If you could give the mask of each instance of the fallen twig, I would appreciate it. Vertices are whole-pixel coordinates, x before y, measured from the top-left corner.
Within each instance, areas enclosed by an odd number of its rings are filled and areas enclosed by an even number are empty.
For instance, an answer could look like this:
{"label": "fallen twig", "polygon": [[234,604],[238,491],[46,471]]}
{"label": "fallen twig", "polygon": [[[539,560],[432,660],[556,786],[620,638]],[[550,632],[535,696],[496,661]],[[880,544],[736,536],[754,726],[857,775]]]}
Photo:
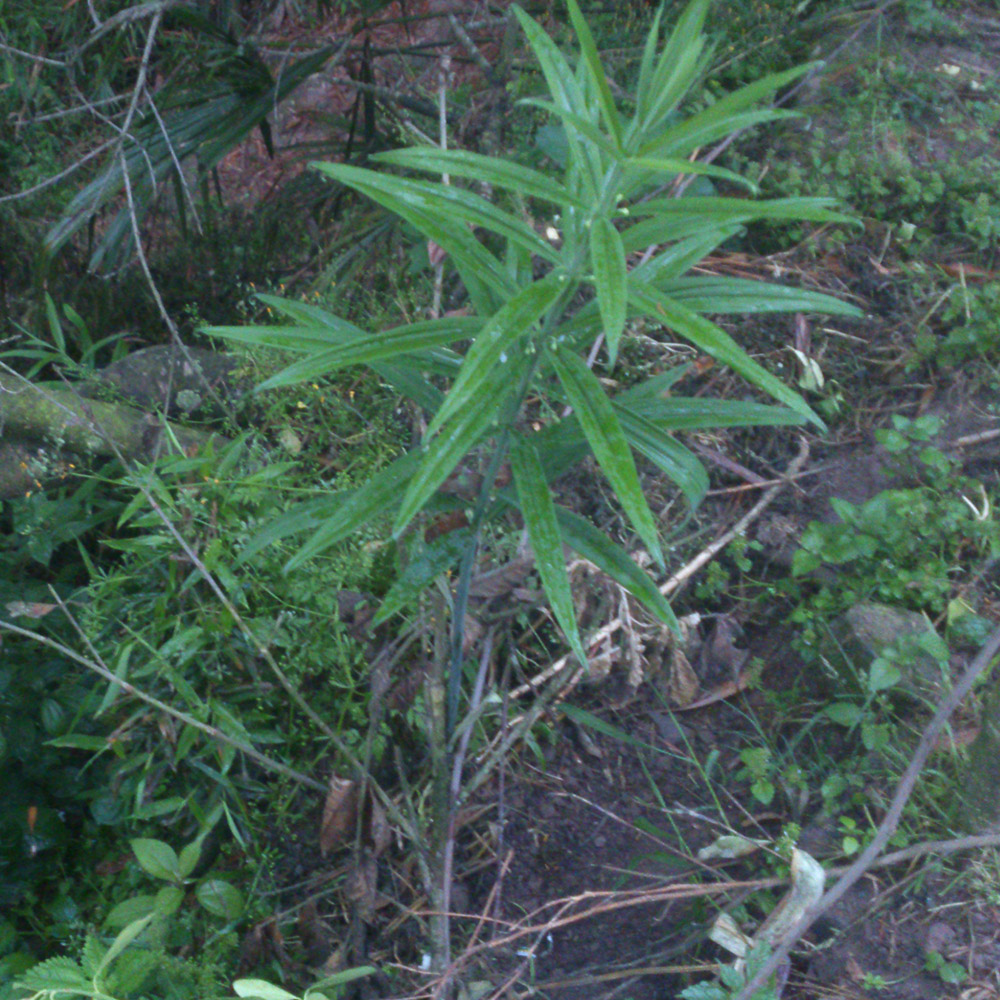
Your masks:
{"label": "fallen twig", "polygon": [[789,932],[770,957],[732,1000],[749,1000],[787,958],[792,948],[818,917],[828,911],[872,866],[896,829],[905,806],[938,736],[953,712],[969,693],[976,681],[991,664],[1000,648],[1000,628],[997,628],[972,661],[959,681],[941,703],[937,711],[925,728],[917,747],[898,785],[890,805],[870,844],[838,880]]}
{"label": "fallen twig", "polygon": [[[783,488],[799,473],[808,458],[810,449],[807,441],[804,437],[800,439],[800,451],[790,464],[784,477],[767,491],[755,505],[736,524],[707,547],[659,588],[661,594],[668,596],[702,567],[760,516],[774,501]],[[510,697],[519,698],[535,691],[548,680],[562,671],[572,659],[572,654],[567,654],[556,661],[539,674],[513,691]],[[588,639],[587,648],[592,648],[609,637],[622,627],[621,617],[616,617],[601,628]]]}

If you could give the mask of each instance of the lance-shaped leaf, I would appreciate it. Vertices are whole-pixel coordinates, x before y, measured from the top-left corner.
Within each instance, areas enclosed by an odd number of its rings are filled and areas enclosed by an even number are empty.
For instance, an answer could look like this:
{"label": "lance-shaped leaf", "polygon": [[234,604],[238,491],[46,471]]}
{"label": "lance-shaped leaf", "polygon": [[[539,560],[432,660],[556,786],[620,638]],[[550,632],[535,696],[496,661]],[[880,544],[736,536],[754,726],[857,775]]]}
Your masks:
{"label": "lance-shaped leaf", "polygon": [[663,557],[655,521],[645,499],[630,448],[611,403],[599,381],[581,358],[571,352],[557,351],[549,355],[556,373],[598,463],[607,477],[626,514],[657,564],[663,567]]}
{"label": "lance-shaped leaf", "polygon": [[686,7],[654,65],[655,52],[659,26],[658,14],[644,48],[637,88],[635,128],[630,138],[640,138],[654,129],[672,112],[699,76],[705,42],[702,31],[708,8],[708,0],[695,0]]}
{"label": "lance-shaped leaf", "polygon": [[572,593],[564,557],[562,541],[553,503],[541,463],[531,443],[521,438],[511,450],[511,464],[520,508],[535,557],[536,566],[554,615],[571,648],[583,665],[588,665],[578,630]]}
{"label": "lance-shaped leaf", "polygon": [[525,196],[547,201],[561,207],[571,205],[579,209],[585,208],[585,204],[561,184],[545,174],[509,160],[455,149],[441,149],[435,146],[424,146],[389,151],[377,154],[372,160],[440,174],[444,173],[467,178],[517,192]]}
{"label": "lance-shaped leaf", "polygon": [[[282,537],[299,530],[308,530],[323,513],[327,514],[313,535],[286,564],[285,571],[291,570],[345,538],[369,520],[392,510],[398,501],[405,485],[418,467],[419,455],[411,452],[374,475],[359,488],[323,499],[337,502],[325,507],[303,506],[268,526],[266,539]],[[248,547],[252,550],[260,549],[260,543],[256,538]]]}
{"label": "lance-shaped leaf", "polygon": [[585,69],[596,94],[601,113],[612,137],[617,150],[621,150],[622,130],[620,117],[612,97],[610,87],[595,43],[589,27],[581,12],[577,0],[568,0],[568,10],[579,43]]}
{"label": "lance-shaped leaf", "polygon": [[[681,158],[655,157],[636,157],[625,160],[626,168],[638,170],[644,175],[651,171],[668,176],[698,175],[714,177],[746,188],[752,192],[757,192],[757,186],[748,179],[733,171],[713,165]],[[661,183],[666,178],[660,178]]]}
{"label": "lance-shaped leaf", "polygon": [[[516,4],[511,8],[519,22],[540,65],[556,109],[558,113],[574,116],[578,120],[590,120],[590,109],[569,65],[558,47],[536,22]],[[566,128],[566,136],[571,167],[575,164],[586,187],[587,198],[595,198],[602,171],[598,150],[583,142],[573,128]]]}
{"label": "lance-shaped leaf", "polygon": [[602,217],[595,218],[591,228],[590,251],[598,304],[608,348],[609,365],[613,367],[615,363],[619,344],[626,320],[627,296],[627,265],[621,237],[611,221]]}
{"label": "lance-shaped leaf", "polygon": [[495,377],[485,383],[482,394],[471,399],[447,421],[430,443],[422,447],[422,461],[407,488],[393,526],[393,537],[398,538],[413,518],[442,484],[458,463],[495,422],[511,389],[510,384],[494,373]]}
{"label": "lance-shaped leaf", "polygon": [[714,103],[702,111],[667,129],[656,139],[640,150],[641,155],[677,155],[722,135],[728,135],[750,124],[792,116],[796,113],[769,110],[750,112],[745,111],[768,97],[777,90],[807,73],[814,66],[807,64],[761,78]]}
{"label": "lance-shaped leaf", "polygon": [[[358,172],[350,174],[350,185],[395,214],[406,220],[445,251],[454,264],[471,295],[484,284],[499,301],[503,301],[511,294],[513,289],[500,261],[474,237],[465,224],[441,212],[439,204],[428,204],[427,198],[409,199],[401,192],[385,190],[384,186],[371,183],[371,179],[380,176],[373,172],[344,167],[342,164],[311,164],[317,169],[343,182],[348,183],[341,171],[347,169]],[[473,295],[476,312],[485,313],[492,312],[480,295]]]}
{"label": "lance-shaped leaf", "polygon": [[659,619],[676,631],[678,627],[676,618],[668,602],[659,591],[647,573],[638,566],[623,548],[616,544],[584,518],[558,505],[555,511],[563,541],[581,556],[614,580],[640,601]]}
{"label": "lance-shaped leaf", "polygon": [[657,287],[672,298],[695,311],[712,313],[813,312],[859,318],[863,317],[863,312],[856,307],[832,296],[810,290],[739,278],[691,276],[657,283]]}
{"label": "lance-shaped leaf", "polygon": [[466,223],[493,231],[554,263],[558,262],[558,252],[525,222],[502,210],[477,194],[458,186],[412,179],[341,164],[322,164],[321,169],[341,182],[367,194],[375,200],[382,202],[386,198],[432,212],[452,227]]}
{"label": "lance-shaped leaf", "polygon": [[546,312],[566,288],[567,282],[561,273],[554,272],[523,289],[485,323],[466,355],[455,381],[428,429],[428,434],[433,434],[457,411],[481,397],[485,383],[495,377],[498,368],[505,369],[508,381],[516,380],[527,362],[523,352],[514,350],[516,344]]}
{"label": "lance-shaped leaf", "polygon": [[694,198],[667,198],[653,199],[632,207],[632,215],[654,215],[669,221],[672,225],[690,219],[700,219],[705,226],[739,223],[760,219],[782,219],[855,224],[855,218],[833,210],[837,202],[831,198],[789,198],[758,200],[710,196]]}
{"label": "lance-shaped leaf", "polygon": [[825,429],[824,423],[799,395],[754,361],[722,329],[656,289],[633,282],[630,286],[630,301],[647,315],[658,319],[679,335],[693,343],[707,354],[728,365],[745,378],[819,427]]}
{"label": "lance-shaped leaf", "polygon": [[678,485],[692,509],[696,508],[702,501],[708,488],[708,477],[701,463],[693,453],[672,438],[665,429],[624,405],[614,403],[615,409],[621,423],[622,429],[630,445],[652,462]]}

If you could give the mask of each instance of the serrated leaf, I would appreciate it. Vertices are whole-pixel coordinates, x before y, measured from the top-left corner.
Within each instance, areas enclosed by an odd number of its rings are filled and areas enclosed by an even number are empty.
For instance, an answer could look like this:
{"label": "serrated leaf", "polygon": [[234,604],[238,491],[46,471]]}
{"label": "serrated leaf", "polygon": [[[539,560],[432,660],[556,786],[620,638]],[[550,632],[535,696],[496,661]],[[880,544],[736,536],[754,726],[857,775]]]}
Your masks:
{"label": "serrated leaf", "polygon": [[607,477],[626,514],[657,564],[663,567],[663,557],[655,522],[645,499],[629,446],[612,405],[598,379],[577,355],[562,351],[551,354],[552,364],[598,463]]}
{"label": "serrated leaf", "polygon": [[598,304],[608,348],[609,366],[614,367],[619,343],[626,319],[627,291],[627,265],[621,237],[614,225],[605,218],[596,218],[591,226],[590,252]]}
{"label": "serrated leaf", "polygon": [[456,379],[430,424],[427,433],[432,436],[457,412],[478,399],[487,407],[491,404],[482,391],[488,380],[495,378],[497,366],[507,365],[508,380],[516,380],[526,361],[522,353],[514,353],[515,345],[553,304],[566,287],[566,282],[559,273],[553,273],[523,289],[485,323],[469,349]]}
{"label": "serrated leaf", "polygon": [[572,592],[564,558],[562,541],[552,499],[541,463],[532,444],[521,438],[511,450],[511,463],[519,504],[542,584],[556,619],[571,648],[583,666],[587,666],[588,661],[579,635]]}
{"label": "serrated leaf", "polygon": [[614,543],[602,532],[585,519],[562,507],[556,506],[555,511],[563,541],[581,556],[614,580],[640,601],[658,618],[675,631],[679,631],[677,620],[666,598],[662,595],[646,572],[639,567],[623,548]]}
{"label": "serrated leaf", "polygon": [[181,881],[181,876],[178,856],[171,846],[159,840],[139,838],[131,841],[131,846],[139,864],[146,872],[154,877],[168,881]]}
{"label": "serrated leaf", "polygon": [[31,992],[55,991],[64,993],[90,995],[93,991],[93,985],[76,962],[66,957],[57,957],[42,961],[20,975],[15,985]]}

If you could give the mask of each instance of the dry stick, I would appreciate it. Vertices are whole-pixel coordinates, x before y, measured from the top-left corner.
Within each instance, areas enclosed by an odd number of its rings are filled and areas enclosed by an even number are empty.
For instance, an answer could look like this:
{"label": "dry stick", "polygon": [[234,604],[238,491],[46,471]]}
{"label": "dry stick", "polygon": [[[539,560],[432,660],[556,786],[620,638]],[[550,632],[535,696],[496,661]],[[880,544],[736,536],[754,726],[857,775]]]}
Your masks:
{"label": "dry stick", "polygon": [[[110,669],[93,649],[88,639],[84,639],[96,659],[88,659],[70,648],[38,632],[22,628],[4,620],[0,620],[0,629],[19,635],[51,648],[67,658],[77,662],[146,704],[206,734],[213,739],[232,746],[258,762],[265,768],[290,778],[306,786],[322,792],[326,791],[325,785],[266,756],[253,747],[229,736],[220,730],[193,717],[140,690],[127,681],[119,677]],[[59,603],[79,633],[79,626],[68,613],[62,600],[57,597]]]}
{"label": "dry stick", "polygon": [[943,701],[925,729],[911,760],[898,785],[888,810],[869,845],[839,879],[789,932],[771,956],[733,1000],[750,1000],[754,992],[766,983],[770,977],[787,958],[793,946],[819,916],[828,911],[869,869],[896,829],[904,808],[912,793],[921,771],[939,735],[952,713],[970,692],[975,682],[991,664],[1000,647],[1000,628],[997,628],[972,661],[959,681]]}
{"label": "dry stick", "polygon": [[[707,563],[735,537],[744,531],[772,504],[782,489],[798,474],[808,458],[810,449],[808,442],[803,436],[800,440],[800,450],[789,466],[783,478],[768,490],[747,514],[742,517],[735,525],[707,547],[685,566],[659,587],[661,595],[667,596]],[[512,692],[511,697],[519,698],[534,691],[543,683],[563,670],[572,658],[572,654],[567,654],[556,661],[544,671]],[[593,647],[616,632],[622,625],[621,618],[615,618],[600,629],[588,639],[587,648]]]}

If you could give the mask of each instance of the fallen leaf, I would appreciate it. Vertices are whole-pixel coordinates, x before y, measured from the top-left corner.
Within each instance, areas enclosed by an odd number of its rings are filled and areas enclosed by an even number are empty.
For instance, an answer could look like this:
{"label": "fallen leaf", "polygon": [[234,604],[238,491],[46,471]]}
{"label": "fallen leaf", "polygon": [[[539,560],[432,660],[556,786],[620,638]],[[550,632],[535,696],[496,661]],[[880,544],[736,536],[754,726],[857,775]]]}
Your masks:
{"label": "fallen leaf", "polygon": [[324,856],[337,847],[344,846],[354,835],[357,819],[358,796],[357,783],[353,780],[332,775],[324,807],[319,837],[319,846]]}

